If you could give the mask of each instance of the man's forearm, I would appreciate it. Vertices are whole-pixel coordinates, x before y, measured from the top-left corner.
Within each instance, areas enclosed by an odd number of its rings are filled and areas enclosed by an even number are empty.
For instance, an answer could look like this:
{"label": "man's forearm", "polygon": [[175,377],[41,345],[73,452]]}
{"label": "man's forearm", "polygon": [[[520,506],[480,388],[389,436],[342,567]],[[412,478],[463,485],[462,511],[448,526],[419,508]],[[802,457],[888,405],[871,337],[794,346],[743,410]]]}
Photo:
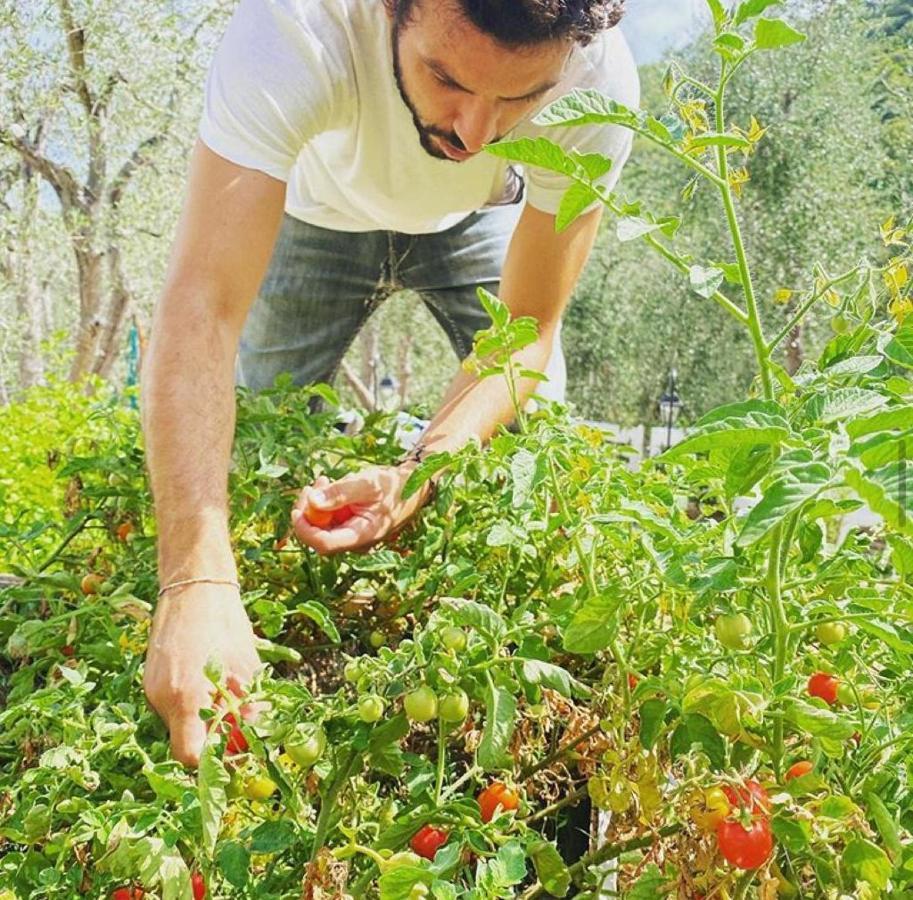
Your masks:
{"label": "man's forearm", "polygon": [[229,537],[227,483],[235,420],[235,402],[233,370],[237,339],[233,331],[211,307],[197,297],[175,291],[165,296],[157,308],[142,378],[142,421],[157,524],[159,577],[162,584],[189,577],[236,577],[236,567]]}
{"label": "man's forearm", "polygon": [[[425,433],[422,442],[432,452],[457,450],[475,435],[484,442],[491,436],[499,425],[508,423],[515,418],[515,411],[505,375],[494,375],[481,380],[461,368],[451,382],[441,405]],[[520,368],[543,372],[548,362],[552,347],[553,329],[540,334],[539,340],[514,354],[513,358]],[[539,384],[535,379],[523,378],[516,381],[521,408]]]}

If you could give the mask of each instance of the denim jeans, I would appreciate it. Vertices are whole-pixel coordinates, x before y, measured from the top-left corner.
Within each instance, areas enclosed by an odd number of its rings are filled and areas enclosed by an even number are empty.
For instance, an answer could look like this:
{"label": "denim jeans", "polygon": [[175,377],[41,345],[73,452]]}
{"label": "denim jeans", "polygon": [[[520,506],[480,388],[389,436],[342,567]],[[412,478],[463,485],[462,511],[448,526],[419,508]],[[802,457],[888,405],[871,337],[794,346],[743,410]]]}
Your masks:
{"label": "denim jeans", "polygon": [[[501,272],[510,238],[521,211],[520,204],[486,207],[441,233],[413,235],[383,231],[359,233],[339,232],[317,227],[286,214],[264,281],[247,317],[241,337],[235,373],[236,384],[259,391],[272,386],[277,375],[288,371],[297,385],[333,380],[344,356],[372,312],[390,295],[405,288],[415,291],[444,330],[460,360],[471,352],[474,333],[491,324],[477,299],[477,284],[497,295]],[[564,400],[565,366],[558,331],[546,373],[550,380],[537,386],[537,393],[551,399]]]}

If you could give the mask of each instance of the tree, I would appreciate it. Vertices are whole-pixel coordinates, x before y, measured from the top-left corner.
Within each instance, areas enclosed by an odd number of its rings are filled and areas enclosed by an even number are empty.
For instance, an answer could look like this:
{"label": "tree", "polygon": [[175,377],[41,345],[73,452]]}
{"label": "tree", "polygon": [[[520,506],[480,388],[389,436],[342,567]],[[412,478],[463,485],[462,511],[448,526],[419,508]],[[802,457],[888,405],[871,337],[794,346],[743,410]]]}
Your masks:
{"label": "tree", "polygon": [[[113,1],[57,0],[53,18],[35,4],[5,4],[0,15],[0,54],[4,59],[4,80],[0,100],[0,145],[14,154],[31,175],[37,175],[52,188],[75,266],[79,302],[70,375],[74,381],[90,371],[108,377],[119,352],[122,326],[137,298],[126,260],[131,239],[143,225],[125,212],[129,192],[144,171],[165,158],[171,142],[185,149],[188,141],[179,129],[193,119],[201,85],[202,58],[199,53],[226,10],[227,0],[185,6],[162,3],[127,6]],[[16,279],[28,278],[29,247],[23,243],[17,251],[22,267]],[[8,214],[35,216],[26,194]]]}

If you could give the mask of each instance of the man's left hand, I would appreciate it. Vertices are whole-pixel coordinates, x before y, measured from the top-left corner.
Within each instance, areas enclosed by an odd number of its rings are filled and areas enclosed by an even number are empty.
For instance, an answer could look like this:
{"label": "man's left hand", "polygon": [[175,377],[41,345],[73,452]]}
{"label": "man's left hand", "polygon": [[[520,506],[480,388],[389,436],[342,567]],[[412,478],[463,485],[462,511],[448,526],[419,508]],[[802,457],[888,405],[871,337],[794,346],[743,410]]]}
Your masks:
{"label": "man's left hand", "polygon": [[[312,486],[302,490],[291,513],[293,529],[301,542],[322,554],[331,554],[355,550],[365,550],[382,540],[393,535],[415,515],[428,497],[431,486],[427,484],[407,500],[402,500],[402,490],[414,468],[413,463],[396,466],[374,466],[331,483],[325,476],[319,477]],[[320,522],[335,510],[338,518],[347,506],[351,514],[338,524],[327,523],[323,528],[311,522]]]}

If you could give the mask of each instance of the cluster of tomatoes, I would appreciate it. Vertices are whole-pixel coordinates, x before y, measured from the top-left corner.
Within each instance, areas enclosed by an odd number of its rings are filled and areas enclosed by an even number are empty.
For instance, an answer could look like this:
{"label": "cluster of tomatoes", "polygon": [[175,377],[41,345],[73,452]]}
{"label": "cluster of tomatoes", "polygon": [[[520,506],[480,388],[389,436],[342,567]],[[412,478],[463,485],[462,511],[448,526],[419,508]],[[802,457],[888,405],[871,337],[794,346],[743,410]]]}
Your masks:
{"label": "cluster of tomatoes", "polygon": [[749,780],[742,786],[723,785],[710,788],[695,800],[691,810],[692,819],[699,829],[706,833],[715,833],[721,855],[732,865],[741,869],[756,869],[765,863],[772,854],[774,842],[770,824],[771,802],[766,791],[757,781]]}
{"label": "cluster of tomatoes", "polygon": [[[494,782],[478,793],[477,800],[482,821],[486,823],[490,822],[498,812],[518,810],[520,800],[519,794],[513,789],[501,782]],[[448,840],[449,832],[429,824],[423,826],[411,839],[410,846],[417,855],[429,860],[433,860],[437,852]]]}

